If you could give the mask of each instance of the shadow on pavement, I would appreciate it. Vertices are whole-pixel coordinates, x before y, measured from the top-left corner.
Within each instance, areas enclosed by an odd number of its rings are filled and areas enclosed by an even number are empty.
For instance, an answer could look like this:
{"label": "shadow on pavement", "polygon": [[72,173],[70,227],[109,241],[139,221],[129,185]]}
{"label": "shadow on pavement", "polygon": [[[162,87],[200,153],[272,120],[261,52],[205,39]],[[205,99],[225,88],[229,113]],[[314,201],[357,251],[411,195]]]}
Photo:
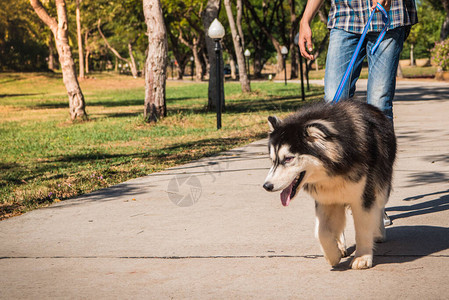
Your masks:
{"label": "shadow on pavement", "polygon": [[[387,228],[387,241],[383,243],[377,244],[374,253],[374,268],[376,265],[406,263],[428,256],[435,256],[439,257],[443,256],[447,257],[447,254],[437,254],[448,249],[449,249],[449,228],[433,226],[400,226],[396,227]],[[354,257],[347,257],[331,271],[343,271],[350,270],[350,263]],[[356,247],[353,246],[348,248],[348,253],[353,253]]]}
{"label": "shadow on pavement", "polygon": [[410,87],[403,87],[397,88],[395,96],[394,101],[409,101],[432,100],[447,100],[447,95],[449,95],[449,86],[429,86],[427,87],[420,87],[416,86]]}
{"label": "shadow on pavement", "polygon": [[376,258],[377,264],[398,263],[413,261],[420,258],[432,255],[438,255],[439,252],[449,249],[449,228],[433,226],[402,226],[387,228],[387,242],[378,245],[374,255],[381,258]]}
{"label": "shadow on pavement", "polygon": [[[406,218],[414,216],[421,215],[438,212],[442,211],[449,210],[449,190],[444,191],[436,192],[433,193],[420,195],[404,199],[404,201],[412,201],[420,199],[429,196],[439,196],[439,198],[431,200],[424,202],[409,205],[390,207],[386,208],[386,210],[389,214],[391,220]],[[400,212],[393,215],[392,212]]]}

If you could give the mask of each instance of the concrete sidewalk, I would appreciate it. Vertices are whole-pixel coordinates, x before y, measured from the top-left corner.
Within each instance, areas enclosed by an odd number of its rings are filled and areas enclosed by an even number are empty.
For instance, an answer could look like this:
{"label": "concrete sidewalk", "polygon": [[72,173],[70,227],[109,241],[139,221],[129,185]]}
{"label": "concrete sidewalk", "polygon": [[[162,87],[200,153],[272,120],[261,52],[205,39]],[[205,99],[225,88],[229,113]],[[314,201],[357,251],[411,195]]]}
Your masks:
{"label": "concrete sidewalk", "polygon": [[[314,202],[303,192],[286,208],[282,207],[278,194],[266,193],[261,186],[269,167],[265,140],[209,158],[134,180],[100,191],[0,222],[0,298],[146,298],[191,298],[324,299],[389,298],[412,299],[448,299],[449,292],[449,85],[433,82],[399,81],[394,109],[396,131],[399,144],[398,159],[395,170],[394,190],[387,207],[394,224],[387,228],[388,242],[378,245],[373,268],[365,271],[355,271],[348,269],[350,258],[346,258],[336,269],[331,269],[323,257],[314,236]],[[354,232],[351,218],[346,233],[349,246],[354,244]]]}

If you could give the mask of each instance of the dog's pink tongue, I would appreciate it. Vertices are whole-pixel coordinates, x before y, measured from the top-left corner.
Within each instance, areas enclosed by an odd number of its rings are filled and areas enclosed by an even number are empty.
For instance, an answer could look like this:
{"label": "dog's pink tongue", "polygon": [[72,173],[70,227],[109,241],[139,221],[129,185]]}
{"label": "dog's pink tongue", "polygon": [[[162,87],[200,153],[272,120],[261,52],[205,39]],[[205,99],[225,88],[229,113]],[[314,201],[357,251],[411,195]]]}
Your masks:
{"label": "dog's pink tongue", "polygon": [[281,200],[283,206],[288,206],[290,202],[290,196],[292,191],[293,185],[293,183],[287,187],[287,188],[282,191],[280,196]]}

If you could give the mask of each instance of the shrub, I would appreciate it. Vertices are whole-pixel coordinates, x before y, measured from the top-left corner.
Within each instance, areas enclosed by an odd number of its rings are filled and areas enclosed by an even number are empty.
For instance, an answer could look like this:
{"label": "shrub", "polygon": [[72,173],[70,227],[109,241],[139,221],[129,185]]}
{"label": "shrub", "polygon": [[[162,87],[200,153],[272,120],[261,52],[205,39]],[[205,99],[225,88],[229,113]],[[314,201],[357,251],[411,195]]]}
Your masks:
{"label": "shrub", "polygon": [[431,50],[432,56],[432,60],[444,71],[445,71],[449,70],[449,38],[443,41],[435,43],[435,47]]}

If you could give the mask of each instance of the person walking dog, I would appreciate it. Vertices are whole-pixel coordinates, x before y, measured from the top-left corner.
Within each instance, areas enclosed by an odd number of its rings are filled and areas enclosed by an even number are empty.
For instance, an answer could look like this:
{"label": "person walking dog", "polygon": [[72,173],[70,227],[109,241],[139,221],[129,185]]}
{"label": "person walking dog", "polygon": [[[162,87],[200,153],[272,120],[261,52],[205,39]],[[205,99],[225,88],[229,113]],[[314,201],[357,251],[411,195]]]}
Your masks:
{"label": "person walking dog", "polygon": [[[384,25],[381,13],[377,12],[374,16],[360,52],[355,62],[354,67],[347,84],[342,93],[341,100],[347,99],[354,96],[356,83],[361,73],[363,60],[367,57],[368,61],[368,75],[367,102],[381,109],[389,118],[393,119],[392,101],[394,97],[396,81],[396,74],[399,61],[400,52],[413,24],[417,23],[418,19],[414,0],[331,0],[331,7],[329,13],[327,26],[330,30],[330,37],[325,72],[325,100],[331,102],[353,54],[369,16],[379,2],[388,13],[390,20],[386,34],[375,53],[371,55],[371,49]],[[313,59],[312,32],[310,26],[311,22],[324,0],[308,0],[304,14],[300,22],[299,39],[300,54],[307,59]]]}

